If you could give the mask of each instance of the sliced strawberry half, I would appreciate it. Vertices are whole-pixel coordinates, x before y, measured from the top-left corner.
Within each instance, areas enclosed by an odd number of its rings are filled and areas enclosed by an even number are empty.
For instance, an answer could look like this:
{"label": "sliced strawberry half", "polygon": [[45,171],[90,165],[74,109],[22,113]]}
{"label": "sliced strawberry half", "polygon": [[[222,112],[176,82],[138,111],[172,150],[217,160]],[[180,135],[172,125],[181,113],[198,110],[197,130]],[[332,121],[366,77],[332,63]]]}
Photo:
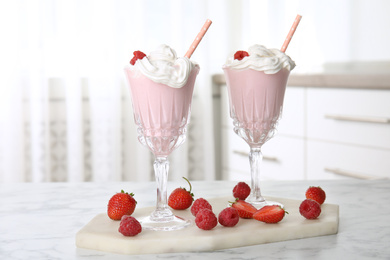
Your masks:
{"label": "sliced strawberry half", "polygon": [[241,200],[237,199],[236,201],[232,203],[232,207],[236,209],[238,213],[238,215],[242,218],[250,219],[254,216],[253,215],[257,210],[253,205],[243,200]]}
{"label": "sliced strawberry half", "polygon": [[253,218],[259,221],[261,221],[267,223],[277,223],[281,221],[284,217],[286,213],[288,214],[281,206],[277,205],[268,205],[263,207],[257,211],[253,214]]}
{"label": "sliced strawberry half", "polygon": [[133,66],[138,59],[143,59],[146,55],[146,54],[140,51],[134,51],[133,53],[134,55],[130,62],[131,66],[132,64]]}

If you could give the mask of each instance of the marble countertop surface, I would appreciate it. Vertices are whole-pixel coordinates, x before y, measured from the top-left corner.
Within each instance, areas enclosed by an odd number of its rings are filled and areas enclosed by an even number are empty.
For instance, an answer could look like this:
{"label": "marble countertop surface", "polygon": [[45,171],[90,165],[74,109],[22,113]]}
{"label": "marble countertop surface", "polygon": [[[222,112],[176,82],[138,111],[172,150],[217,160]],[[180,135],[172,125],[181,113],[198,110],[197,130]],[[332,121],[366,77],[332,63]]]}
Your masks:
{"label": "marble countertop surface", "polygon": [[[390,259],[390,207],[388,201],[390,197],[390,180],[363,181],[359,180],[342,180],[322,181],[313,180],[309,181],[264,181],[262,187],[263,195],[303,200],[304,194],[309,185],[321,186],[327,193],[326,203],[338,204],[340,208],[339,234],[333,235],[295,240],[208,252],[200,252],[153,255],[144,255],[130,256],[77,248],[75,244],[75,234],[96,215],[105,211],[108,200],[114,193],[124,189],[135,193],[139,207],[155,206],[156,186],[154,182],[82,183],[18,183],[10,184],[0,183],[0,259],[138,259],[274,259]],[[235,182],[223,181],[215,181],[209,182],[193,181],[193,190],[196,197],[210,198],[230,195]],[[179,186],[182,182],[168,182],[168,192]]]}

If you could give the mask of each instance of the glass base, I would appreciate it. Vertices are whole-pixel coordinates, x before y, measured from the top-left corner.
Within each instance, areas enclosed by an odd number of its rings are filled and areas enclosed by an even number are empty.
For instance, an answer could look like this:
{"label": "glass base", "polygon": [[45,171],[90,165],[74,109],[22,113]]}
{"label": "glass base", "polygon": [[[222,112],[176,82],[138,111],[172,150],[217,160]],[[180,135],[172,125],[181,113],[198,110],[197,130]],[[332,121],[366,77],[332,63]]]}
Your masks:
{"label": "glass base", "polygon": [[255,208],[259,209],[265,206],[274,205],[278,205],[284,208],[284,205],[278,202],[274,201],[265,200],[263,197],[259,198],[252,198],[250,195],[245,201],[249,203],[255,207]]}
{"label": "glass base", "polygon": [[143,229],[147,230],[162,231],[169,231],[178,230],[186,227],[190,225],[192,221],[173,215],[168,218],[160,219],[155,219],[154,220],[152,216],[147,216],[143,218],[141,218],[140,222]]}

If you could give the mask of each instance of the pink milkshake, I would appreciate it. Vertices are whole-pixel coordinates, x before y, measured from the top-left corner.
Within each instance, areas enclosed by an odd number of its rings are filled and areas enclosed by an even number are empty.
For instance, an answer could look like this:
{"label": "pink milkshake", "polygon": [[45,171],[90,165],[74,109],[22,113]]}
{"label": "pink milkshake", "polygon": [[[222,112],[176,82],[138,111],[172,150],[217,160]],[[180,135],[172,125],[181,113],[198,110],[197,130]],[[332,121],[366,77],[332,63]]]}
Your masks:
{"label": "pink milkshake", "polygon": [[186,126],[189,122],[193,90],[196,77],[199,71],[199,67],[194,67],[189,76],[185,85],[180,88],[174,88],[164,84],[155,82],[144,75],[133,70],[126,68],[125,72],[130,88],[132,98],[134,117],[136,124],[143,127],[139,127],[139,138],[141,143],[149,147],[156,156],[166,156],[170,154],[173,149],[185,141]]}
{"label": "pink milkshake", "polygon": [[149,56],[137,61],[134,66],[130,66],[125,67],[125,72],[130,89],[132,100],[135,123],[139,126],[138,131],[140,142],[145,145],[153,152],[155,156],[167,156],[177,147],[185,141],[185,137],[186,127],[189,122],[192,97],[196,77],[199,71],[199,65],[192,63],[188,58],[176,58],[176,53],[172,49],[165,45],[161,45],[156,51],[151,53]]}
{"label": "pink milkshake", "polygon": [[261,146],[267,139],[271,137],[275,129],[276,123],[281,115],[286,85],[289,74],[288,69],[283,69],[274,74],[266,74],[262,71],[257,71],[252,69],[238,70],[224,68],[228,89],[230,105],[230,112],[231,116],[234,120],[234,124],[237,129],[241,129],[252,132],[254,134],[246,136],[246,140],[250,146]]}
{"label": "pink milkshake", "polygon": [[286,85],[290,71],[295,65],[287,55],[277,50],[270,50],[260,45],[255,45],[250,48],[248,53],[241,60],[229,58],[227,62],[223,67],[227,83],[229,98],[231,118],[234,120],[235,132],[240,136],[252,147],[260,147],[273,136],[277,122],[281,115]]}

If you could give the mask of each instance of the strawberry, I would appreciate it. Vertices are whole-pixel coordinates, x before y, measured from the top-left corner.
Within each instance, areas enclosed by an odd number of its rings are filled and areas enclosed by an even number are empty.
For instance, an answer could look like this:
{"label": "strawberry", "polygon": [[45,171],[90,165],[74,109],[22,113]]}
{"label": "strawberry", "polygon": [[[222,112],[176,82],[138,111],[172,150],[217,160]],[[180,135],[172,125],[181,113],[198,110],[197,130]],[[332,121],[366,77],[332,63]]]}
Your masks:
{"label": "strawberry", "polygon": [[306,218],[307,219],[316,219],[321,213],[321,207],[319,203],[315,201],[310,199],[305,199],[300,205],[299,210],[300,214]]}
{"label": "strawberry", "polygon": [[133,217],[128,215],[123,215],[125,216],[122,216],[120,224],[118,231],[124,235],[125,236],[134,236],[138,234],[142,231],[142,227],[138,220]]}
{"label": "strawberry", "polygon": [[253,218],[253,215],[257,210],[253,205],[243,200],[240,200],[238,199],[234,202],[233,202],[231,206],[236,209],[240,217],[248,219]]}
{"label": "strawberry", "polygon": [[237,198],[241,200],[245,200],[249,195],[251,191],[251,189],[248,184],[247,184],[244,182],[239,182],[233,189],[233,194],[234,198]]}
{"label": "strawberry", "polygon": [[143,59],[146,55],[146,54],[140,51],[134,51],[133,53],[134,55],[130,62],[131,66],[132,64],[133,66],[138,59]]}
{"label": "strawberry", "polygon": [[242,60],[244,57],[249,56],[249,53],[245,51],[237,51],[234,55],[234,59],[238,60]]}
{"label": "strawberry", "polygon": [[190,190],[188,191],[184,188],[176,188],[170,195],[168,199],[168,205],[172,208],[176,210],[183,210],[188,208],[192,205],[194,193],[191,193],[192,187],[190,182],[184,177],[183,177],[188,183],[190,187]]}
{"label": "strawberry", "polygon": [[320,187],[318,187],[310,186],[307,190],[305,194],[305,195],[307,199],[311,199],[317,201],[320,205],[323,204],[326,198],[326,194],[324,190]]}
{"label": "strawberry", "polygon": [[263,207],[258,210],[253,214],[253,218],[259,221],[261,221],[267,223],[277,223],[281,221],[284,217],[286,213],[288,214],[281,206],[277,205],[268,205]]}
{"label": "strawberry", "polygon": [[196,225],[201,229],[206,230],[210,230],[217,226],[218,222],[217,218],[213,212],[209,209],[208,209],[204,208],[206,209],[201,209],[196,216],[195,221]]}
{"label": "strawberry", "polygon": [[132,193],[128,194],[121,190],[121,193],[117,193],[111,197],[111,198],[108,203],[107,209],[107,213],[110,218],[114,220],[119,220],[125,215],[130,215],[134,212],[137,202],[133,197],[135,195]]}
{"label": "strawberry", "polygon": [[218,222],[223,226],[228,227],[232,227],[236,225],[239,221],[239,216],[237,210],[231,207],[228,207],[221,211],[218,216]]}
{"label": "strawberry", "polygon": [[197,213],[202,209],[206,208],[212,210],[212,207],[210,203],[206,200],[202,198],[197,198],[199,199],[195,200],[191,208],[191,211],[192,215],[196,217]]}

